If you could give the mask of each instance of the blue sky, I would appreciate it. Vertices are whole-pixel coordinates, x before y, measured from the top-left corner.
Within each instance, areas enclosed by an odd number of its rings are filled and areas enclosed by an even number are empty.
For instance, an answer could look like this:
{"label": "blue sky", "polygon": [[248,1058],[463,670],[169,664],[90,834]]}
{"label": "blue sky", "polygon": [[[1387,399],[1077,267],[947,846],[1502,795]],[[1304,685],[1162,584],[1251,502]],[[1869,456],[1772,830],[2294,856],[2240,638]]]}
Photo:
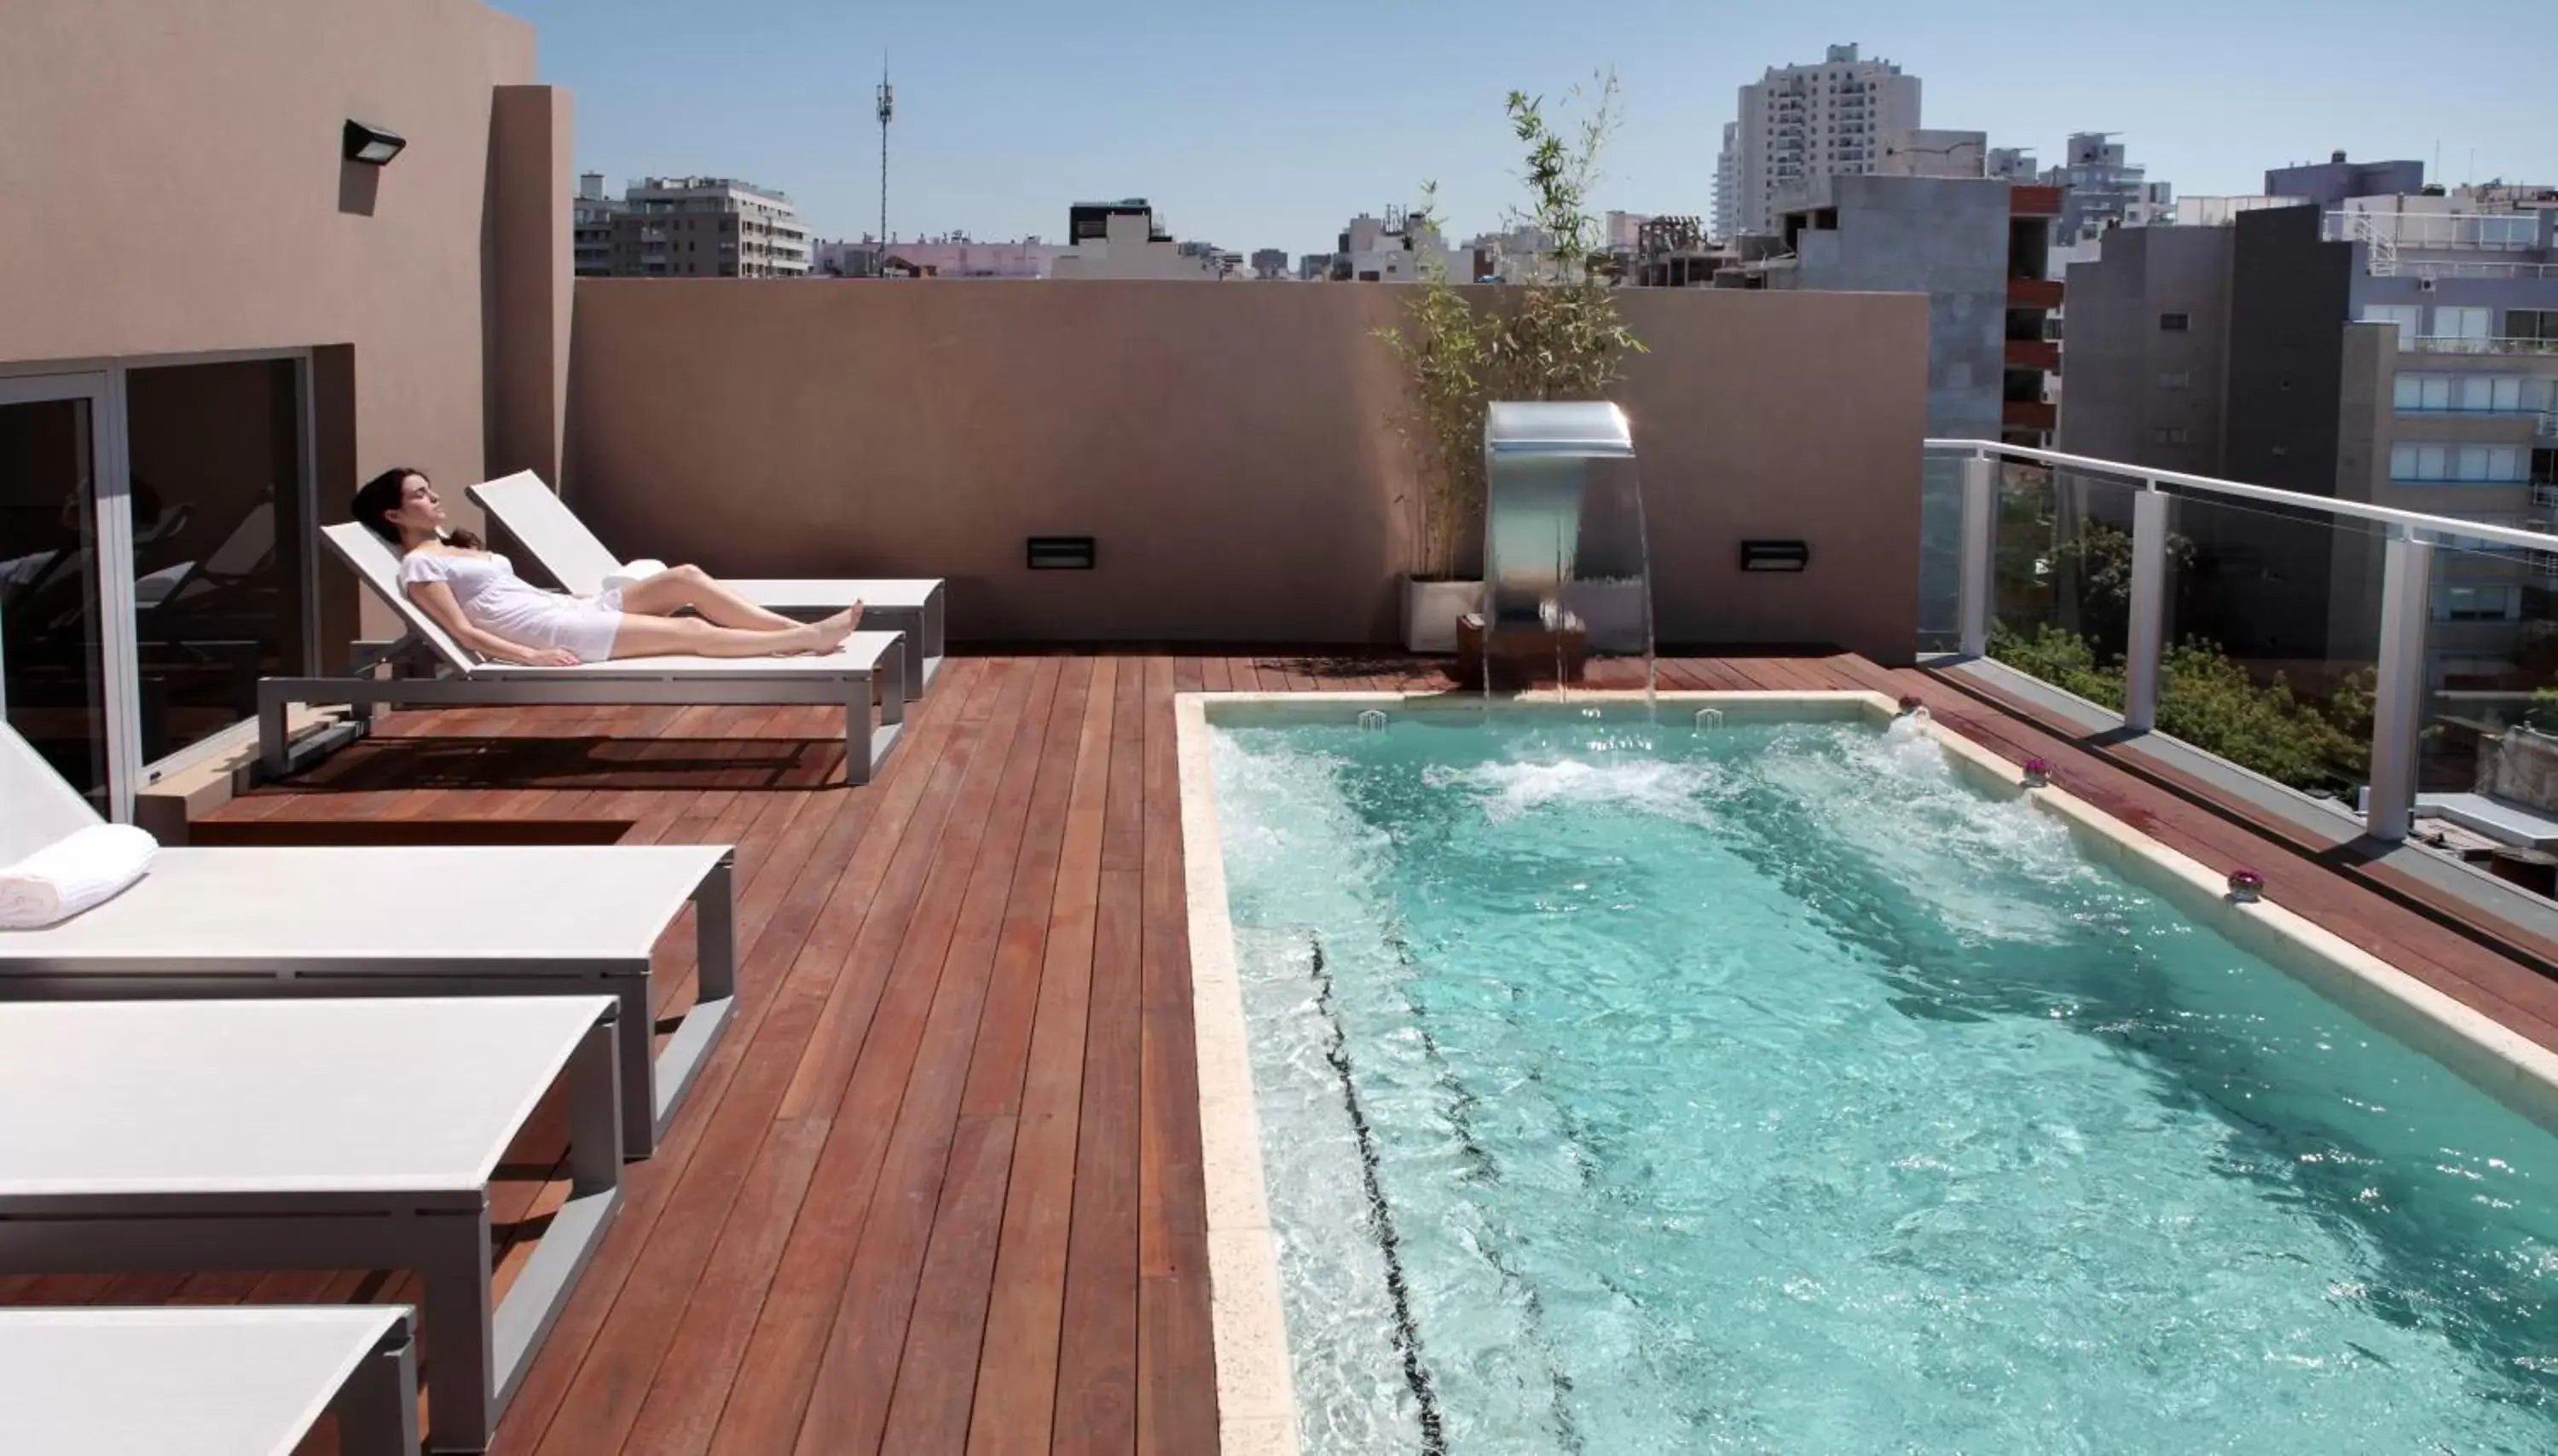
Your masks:
{"label": "blue sky", "polygon": [[1519,190],[1500,103],[1513,86],[1555,97],[1609,66],[1623,82],[1624,125],[1606,158],[1600,207],[1707,213],[1721,124],[1733,116],[1735,89],[1769,65],[1818,60],[1826,44],[1854,42],[1922,78],[1925,125],[1977,129],[2055,160],[2069,130],[2112,130],[2179,195],[2256,192],[2264,167],[2328,155],[2440,157],[2449,181],[2493,176],[2558,182],[2558,33],[2547,0],[2474,0],[2442,13],[2414,0],[2169,0],[2089,6],[1999,0],[1810,6],[1636,0],[1598,5],[1383,0],[1191,5],[997,0],[894,6],[799,0],[709,7],[696,0],[495,0],[539,27],[541,77],[575,93],[578,166],[623,181],[641,174],[714,173],[747,177],[791,193],[820,236],[856,235],[876,225],[879,141],[871,101],[885,48],[900,97],[892,141],[890,226],[903,237],[961,229],[980,239],[1062,235],[1070,200],[1145,195],[1176,234],[1238,249],[1322,250],[1350,213],[1410,201],[1423,179],[1441,182],[1445,214],[1460,235],[1494,226]]}

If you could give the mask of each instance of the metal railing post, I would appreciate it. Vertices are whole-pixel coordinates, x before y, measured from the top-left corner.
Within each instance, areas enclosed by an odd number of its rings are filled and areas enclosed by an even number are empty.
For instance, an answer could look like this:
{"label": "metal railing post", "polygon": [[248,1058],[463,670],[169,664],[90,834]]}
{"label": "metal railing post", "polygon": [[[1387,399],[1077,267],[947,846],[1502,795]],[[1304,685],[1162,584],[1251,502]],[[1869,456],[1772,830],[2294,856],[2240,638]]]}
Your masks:
{"label": "metal railing post", "polygon": [[1977,658],[1987,653],[1994,582],[1993,562],[1997,516],[1996,462],[1985,452],[1976,450],[1962,462],[1961,528],[1959,566],[1959,606],[1960,652]]}
{"label": "metal railing post", "polygon": [[2366,835],[2377,840],[2400,841],[2408,835],[2413,808],[2426,680],[2425,653],[2433,547],[2402,526],[2386,542],[2377,660]]}
{"label": "metal railing post", "polygon": [[2146,478],[2134,497],[2129,617],[2125,650],[2124,727],[2133,731],[2148,731],[2155,727],[2164,636],[2169,497]]}

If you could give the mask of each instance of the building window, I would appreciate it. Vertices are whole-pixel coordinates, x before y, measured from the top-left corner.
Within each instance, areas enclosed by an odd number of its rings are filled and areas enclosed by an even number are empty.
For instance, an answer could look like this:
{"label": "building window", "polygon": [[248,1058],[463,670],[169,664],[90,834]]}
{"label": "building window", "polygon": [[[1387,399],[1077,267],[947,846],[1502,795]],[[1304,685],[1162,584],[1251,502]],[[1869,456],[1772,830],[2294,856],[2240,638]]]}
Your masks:
{"label": "building window", "polygon": [[2511,309],[2506,311],[2505,337],[2542,342],[2558,342],[2558,309]]}
{"label": "building window", "polygon": [[2525,458],[2519,446],[2458,446],[2434,444],[2398,444],[2391,449],[2391,479],[2404,483],[2441,484],[2510,484],[2524,482]]}
{"label": "building window", "polygon": [[2558,484],[2558,449],[2533,449],[2531,457],[2530,479],[2533,484]]}
{"label": "building window", "polygon": [[2484,307],[2436,307],[2433,312],[2431,336],[2437,348],[2447,351],[2484,351],[2486,342],[2490,335],[2490,310]]}
{"label": "building window", "polygon": [[2157,378],[2158,387],[2180,390],[2191,386],[2191,371],[2185,370],[2159,371]]}
{"label": "building window", "polygon": [[2190,442],[2190,433],[2187,427],[2157,427],[2153,432],[2153,444],[2163,446],[2184,446]]}
{"label": "building window", "polygon": [[2390,324],[2396,328],[2399,335],[2398,346],[2401,351],[2414,350],[2421,326],[2422,307],[2417,305],[2392,306],[2382,305],[2364,305],[2356,322]]}
{"label": "building window", "polygon": [[2444,583],[2435,585],[2432,616],[2439,621],[2491,621],[2520,619],[2520,586],[2507,584],[2464,585]]}
{"label": "building window", "polygon": [[2162,331],[2184,332],[2190,330],[2190,316],[2185,313],[2161,313],[2159,320],[2159,327]]}
{"label": "building window", "polygon": [[2545,387],[2540,379],[2516,375],[2422,373],[2400,373],[2393,385],[2395,409],[2403,413],[2459,412],[2512,414],[2536,410],[2545,396]]}

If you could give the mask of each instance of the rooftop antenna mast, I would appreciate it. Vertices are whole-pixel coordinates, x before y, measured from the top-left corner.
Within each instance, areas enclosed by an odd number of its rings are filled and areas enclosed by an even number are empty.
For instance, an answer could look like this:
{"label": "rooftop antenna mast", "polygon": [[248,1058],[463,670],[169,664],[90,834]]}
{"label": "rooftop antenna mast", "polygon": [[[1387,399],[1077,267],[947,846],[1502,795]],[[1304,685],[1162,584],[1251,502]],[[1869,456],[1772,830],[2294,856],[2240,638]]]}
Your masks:
{"label": "rooftop antenna mast", "polygon": [[888,241],[888,199],[889,131],[894,112],[894,91],[889,79],[887,60],[884,52],[882,79],[876,91],[876,113],[881,132],[879,241],[884,244]]}

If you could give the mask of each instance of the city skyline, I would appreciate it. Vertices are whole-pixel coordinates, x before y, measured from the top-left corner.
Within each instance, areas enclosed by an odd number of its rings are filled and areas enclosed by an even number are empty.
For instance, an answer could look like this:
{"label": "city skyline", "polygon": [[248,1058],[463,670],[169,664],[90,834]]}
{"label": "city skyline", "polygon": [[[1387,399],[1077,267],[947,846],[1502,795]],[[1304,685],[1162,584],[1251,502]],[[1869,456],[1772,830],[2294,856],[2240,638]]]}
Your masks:
{"label": "city skyline", "polygon": [[[2264,169],[2329,155],[2420,157],[2439,181],[2558,179],[2558,146],[2527,84],[2487,84],[2463,67],[2409,67],[2379,83],[2367,78],[2371,29],[2403,20],[2403,7],[2357,2],[2329,7],[2313,29],[2268,0],[2168,0],[2135,22],[2080,19],[2009,0],[1967,6],[1960,25],[1912,26],[1907,11],[1870,3],[1836,5],[1816,21],[1765,12],[1707,16],[1647,1],[1612,13],[1607,27],[1563,26],[1547,12],[1506,4],[1423,13],[1296,7],[1281,21],[1242,12],[1190,12],[1168,27],[1161,11],[1111,3],[1070,12],[991,2],[955,15],[919,11],[862,14],[782,0],[776,24],[745,31],[707,11],[646,0],[497,0],[541,29],[540,74],[576,96],[580,167],[614,178],[710,172],[788,192],[818,236],[858,236],[876,226],[879,147],[872,92],[886,51],[900,93],[891,167],[890,228],[903,238],[958,231],[980,238],[1059,237],[1071,200],[1146,196],[1177,234],[1238,249],[1323,250],[1350,215],[1415,200],[1423,181],[1437,180],[1454,236],[1494,228],[1518,192],[1500,102],[1514,85],[1554,98],[1612,65],[1624,83],[1624,125],[1606,157],[1595,208],[1710,215],[1716,152],[1739,88],[1770,66],[1818,60],[1827,45],[1854,43],[1923,80],[1925,126],[1975,129],[2053,162],[2069,131],[2117,131],[2137,160],[2182,194],[2253,193]],[[2520,77],[2558,58],[2521,0],[2488,0],[2477,18]],[[754,84],[724,89],[667,86],[682,73],[754,75]]]}

